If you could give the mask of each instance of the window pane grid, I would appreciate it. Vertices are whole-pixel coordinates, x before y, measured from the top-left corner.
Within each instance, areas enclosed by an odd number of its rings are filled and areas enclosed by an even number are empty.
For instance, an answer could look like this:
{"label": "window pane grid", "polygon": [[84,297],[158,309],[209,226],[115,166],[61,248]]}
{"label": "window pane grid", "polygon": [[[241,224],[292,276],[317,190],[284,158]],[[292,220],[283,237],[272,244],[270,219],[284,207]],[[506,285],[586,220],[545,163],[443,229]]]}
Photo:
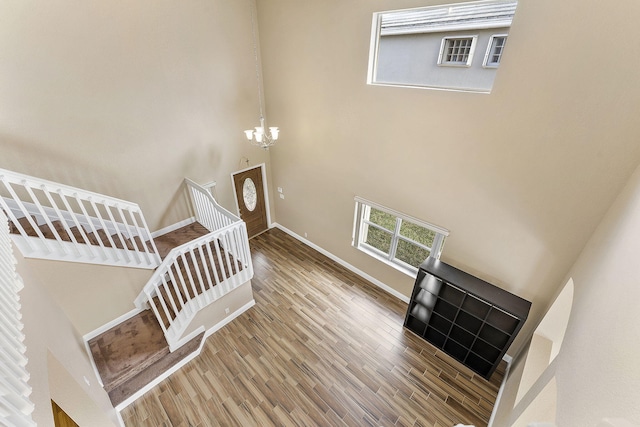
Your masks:
{"label": "window pane grid", "polygon": [[472,42],[472,38],[467,38],[463,39],[447,39],[447,52],[445,57],[445,61],[449,63],[461,63],[466,64],[469,58]]}
{"label": "window pane grid", "polygon": [[383,253],[389,256],[391,250],[392,240],[392,233],[387,230],[372,223],[368,221],[365,221],[366,227],[366,233],[365,231],[366,238],[363,239],[363,243],[365,243]]}
{"label": "window pane grid", "polygon": [[[372,256],[409,274],[415,274],[418,266],[430,256],[439,257],[443,243],[448,231],[432,224],[424,223],[424,226],[406,219],[411,217],[372,203],[375,207],[363,203],[362,199],[356,198],[356,215],[354,223],[354,246]],[[415,219],[417,223],[422,221]]]}
{"label": "window pane grid", "polygon": [[507,35],[501,35],[499,36],[492,36],[490,44],[486,55],[485,62],[485,66],[493,67],[497,67],[499,65],[506,43]]}

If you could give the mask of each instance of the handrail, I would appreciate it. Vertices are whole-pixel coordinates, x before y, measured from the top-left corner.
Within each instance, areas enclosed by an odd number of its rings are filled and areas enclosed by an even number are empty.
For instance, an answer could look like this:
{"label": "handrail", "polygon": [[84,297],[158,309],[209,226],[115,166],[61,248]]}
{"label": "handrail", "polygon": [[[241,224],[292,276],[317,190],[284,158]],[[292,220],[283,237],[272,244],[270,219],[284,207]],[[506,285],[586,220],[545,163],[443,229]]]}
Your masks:
{"label": "handrail", "polygon": [[172,249],[158,267],[136,299],[134,304],[139,308],[143,308],[147,304],[152,308],[172,352],[182,344],[182,336],[198,311],[250,280],[253,276],[253,268],[245,223],[218,204],[208,191],[192,181],[185,178],[186,186],[191,196],[196,220],[208,229],[210,233]]}
{"label": "handrail", "polygon": [[14,240],[25,256],[48,259],[150,268],[155,268],[161,261],[141,210],[137,204],[97,193],[6,170],[0,168],[0,206],[7,214],[20,237]]}
{"label": "handrail", "polygon": [[218,230],[235,222],[242,221],[236,216],[218,204],[209,191],[188,178],[185,178],[185,183],[191,197],[192,205],[194,209],[196,221],[198,222],[210,231]]}

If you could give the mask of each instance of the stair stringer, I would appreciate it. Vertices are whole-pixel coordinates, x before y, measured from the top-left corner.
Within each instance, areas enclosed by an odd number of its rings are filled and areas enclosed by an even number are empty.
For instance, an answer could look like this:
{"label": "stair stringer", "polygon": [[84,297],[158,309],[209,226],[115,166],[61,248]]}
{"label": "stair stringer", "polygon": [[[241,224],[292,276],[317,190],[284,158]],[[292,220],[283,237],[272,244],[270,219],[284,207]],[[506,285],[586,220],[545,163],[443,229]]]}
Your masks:
{"label": "stair stringer", "polygon": [[37,237],[28,237],[16,234],[11,234],[12,239],[25,258],[44,259],[58,261],[105,265],[147,269],[155,269],[158,265],[158,261],[147,253],[137,252],[132,250],[97,246],[99,245],[78,244],[50,239],[41,239]]}

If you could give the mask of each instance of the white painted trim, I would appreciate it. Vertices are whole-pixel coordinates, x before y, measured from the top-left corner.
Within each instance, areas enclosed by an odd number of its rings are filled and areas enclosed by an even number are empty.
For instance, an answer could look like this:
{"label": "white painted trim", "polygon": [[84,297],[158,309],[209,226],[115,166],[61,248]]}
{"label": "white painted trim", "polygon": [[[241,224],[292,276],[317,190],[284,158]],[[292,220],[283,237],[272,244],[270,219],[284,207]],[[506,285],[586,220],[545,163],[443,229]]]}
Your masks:
{"label": "white painted trim", "polygon": [[91,352],[90,346],[89,345],[88,340],[85,340],[84,343],[85,349],[87,353],[97,381],[100,386],[104,388],[104,385],[96,364]]}
{"label": "white painted trim", "polygon": [[98,336],[121,323],[126,321],[145,310],[143,309],[134,308],[130,311],[107,323],[88,333],[83,336],[83,340],[86,342]]}
{"label": "white painted trim", "polygon": [[283,226],[277,223],[274,223],[273,227],[278,228],[293,237],[316,250],[344,267],[368,281],[372,283],[388,293],[406,303],[409,303],[409,297],[401,293],[382,282],[331,253]]}
{"label": "white painted trim", "polygon": [[388,207],[382,205],[359,196],[355,196],[354,201],[374,208],[416,224],[435,232],[436,233],[443,234],[446,238],[451,232],[447,229],[439,226],[417,218],[403,213]]}
{"label": "white painted trim", "polygon": [[152,389],[161,382],[177,371],[200,354],[206,340],[203,339],[199,347],[186,357],[161,375],[157,377],[144,387],[125,400],[115,407],[116,411],[120,412],[139,398]]}
{"label": "white painted trim", "polygon": [[[509,34],[503,33],[501,34],[494,34],[490,37],[485,54],[483,61],[483,68],[496,69],[498,68],[501,61],[494,65],[492,64],[488,64],[489,57],[492,55],[494,42],[495,38],[505,38],[505,42],[502,47],[503,51],[506,45],[506,41]],[[500,58],[501,59],[503,53],[502,51]]]}
{"label": "white painted trim", "polygon": [[[458,35],[454,36],[446,36],[442,38],[437,64],[438,66],[449,67],[460,67],[467,68],[471,66],[473,61],[477,44],[478,35]],[[448,62],[445,60],[446,52],[447,45],[449,40],[461,40],[464,39],[472,39],[471,45],[466,63]]]}
{"label": "white painted trim", "polygon": [[504,354],[503,358],[507,363],[507,367],[501,384],[494,404],[490,418],[488,423],[488,427],[492,427],[497,411],[498,406],[499,408],[499,403],[504,393],[504,391],[509,374],[513,359],[510,355]]}
{"label": "white painted trim", "polygon": [[247,303],[218,323],[210,328],[205,332],[204,339],[208,338],[210,336],[225,326],[238,317],[246,311],[255,305],[255,300],[253,299]]}
{"label": "white painted trim", "polygon": [[[15,245],[22,253],[25,258],[45,259],[55,261],[81,263],[147,269],[155,269],[161,262],[156,262],[156,253],[129,250],[103,246],[80,244],[59,240],[45,239],[30,236],[26,237],[19,234],[11,234],[11,238]],[[102,251],[102,254],[95,254],[91,251]],[[53,246],[56,251],[49,250],[49,246]],[[80,251],[80,257],[75,255]]]}
{"label": "white painted trim", "polygon": [[209,329],[205,333],[199,347],[181,361],[172,367],[167,371],[152,381],[133,395],[115,407],[116,411],[120,412],[121,411],[149,391],[154,388],[154,387],[177,371],[200,354],[207,338],[214,333],[255,305],[255,301],[253,298],[252,300],[235,311],[220,322]]}
{"label": "white painted trim", "polygon": [[379,41],[381,24],[382,14],[378,13],[374,13],[372,20],[372,28],[370,44],[369,51],[369,57],[367,77],[367,84],[374,84],[377,80],[377,67],[378,57]]}
{"label": "white painted trim", "polygon": [[[204,326],[200,326],[193,331],[189,334],[183,337],[179,340],[174,343],[169,343],[170,352],[173,352],[194,338],[201,333],[205,332]],[[192,320],[194,319],[188,319],[190,320],[188,321]],[[186,322],[187,324],[190,322]]]}
{"label": "white painted trim", "polygon": [[151,233],[152,238],[156,238],[160,236],[176,230],[183,227],[191,224],[195,222],[195,217],[191,217],[171,225],[158,230]]}
{"label": "white painted trim", "polygon": [[272,224],[271,219],[268,187],[266,169],[266,163],[261,163],[261,164],[252,166],[239,170],[235,172],[231,173],[231,183],[235,197],[234,199],[236,207],[237,216],[240,217],[240,212],[239,208],[238,195],[235,188],[234,175],[259,167],[261,168],[262,177],[263,185],[263,191],[265,203],[265,207],[267,219],[267,227],[272,229]]}

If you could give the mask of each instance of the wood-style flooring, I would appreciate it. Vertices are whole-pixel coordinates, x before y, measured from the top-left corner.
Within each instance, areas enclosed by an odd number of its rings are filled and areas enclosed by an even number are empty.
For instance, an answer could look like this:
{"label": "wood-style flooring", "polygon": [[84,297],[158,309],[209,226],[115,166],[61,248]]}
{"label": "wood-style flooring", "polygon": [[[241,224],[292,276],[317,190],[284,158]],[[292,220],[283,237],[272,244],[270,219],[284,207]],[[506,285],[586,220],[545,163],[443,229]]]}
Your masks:
{"label": "wood-style flooring", "polygon": [[486,427],[506,365],[501,364],[490,383],[403,328],[405,304],[277,229],[273,229],[250,240],[255,273],[252,283],[256,305],[207,339],[202,354],[121,412],[127,426],[397,426],[451,427],[459,423]]}
{"label": "wood-style flooring", "polygon": [[79,427],[72,418],[68,416],[64,410],[59,407],[53,400],[51,400],[54,422],[54,427]]}

